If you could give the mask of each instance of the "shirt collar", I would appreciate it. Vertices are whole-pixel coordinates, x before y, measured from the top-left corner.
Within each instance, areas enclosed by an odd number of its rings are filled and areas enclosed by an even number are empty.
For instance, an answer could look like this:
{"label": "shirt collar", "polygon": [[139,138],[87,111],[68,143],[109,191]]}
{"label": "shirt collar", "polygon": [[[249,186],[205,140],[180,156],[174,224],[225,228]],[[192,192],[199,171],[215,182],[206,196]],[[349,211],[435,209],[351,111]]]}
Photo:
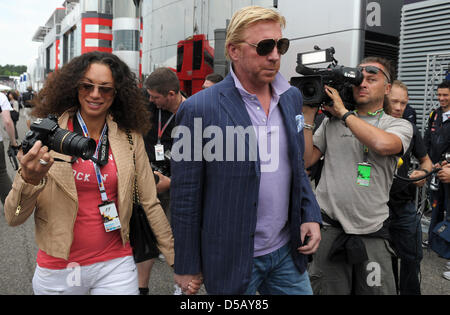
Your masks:
{"label": "shirt collar", "polygon": [[[280,72],[278,72],[275,78],[271,83],[272,90],[273,94],[273,96],[280,96],[288,90],[291,86],[287,80],[282,76]],[[231,63],[230,68],[230,73],[235,83],[235,86],[238,90],[242,97],[243,96],[254,96],[254,94],[251,94],[247,91],[245,89],[242,85],[240,81],[234,72],[233,68]]]}
{"label": "shirt collar", "polygon": [[449,119],[450,119],[450,111],[448,111],[442,114],[443,119],[443,123],[444,122]]}

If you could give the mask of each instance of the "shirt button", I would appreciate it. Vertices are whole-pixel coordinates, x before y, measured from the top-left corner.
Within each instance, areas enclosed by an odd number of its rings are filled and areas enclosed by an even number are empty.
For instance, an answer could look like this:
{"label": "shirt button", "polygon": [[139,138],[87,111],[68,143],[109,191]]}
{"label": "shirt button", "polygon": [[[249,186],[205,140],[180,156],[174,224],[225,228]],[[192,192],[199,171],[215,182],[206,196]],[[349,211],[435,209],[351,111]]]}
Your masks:
{"label": "shirt button", "polygon": [[258,105],[257,110],[260,110],[260,107]]}

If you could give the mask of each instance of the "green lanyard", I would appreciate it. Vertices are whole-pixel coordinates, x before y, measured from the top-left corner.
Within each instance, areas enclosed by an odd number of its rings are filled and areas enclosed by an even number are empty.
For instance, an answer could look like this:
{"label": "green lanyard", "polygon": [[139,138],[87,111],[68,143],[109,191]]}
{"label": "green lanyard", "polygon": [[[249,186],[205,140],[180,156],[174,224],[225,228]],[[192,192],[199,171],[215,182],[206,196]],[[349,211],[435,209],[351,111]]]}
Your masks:
{"label": "green lanyard", "polygon": [[[378,128],[380,121],[384,113],[384,109],[382,108],[372,113],[373,112],[368,112],[368,115],[371,116],[375,116],[379,114],[379,116],[377,122],[375,126],[376,127]],[[367,146],[365,145],[363,145],[363,162],[367,164],[368,164],[368,160],[369,150]],[[354,111],[357,112],[357,110]]]}

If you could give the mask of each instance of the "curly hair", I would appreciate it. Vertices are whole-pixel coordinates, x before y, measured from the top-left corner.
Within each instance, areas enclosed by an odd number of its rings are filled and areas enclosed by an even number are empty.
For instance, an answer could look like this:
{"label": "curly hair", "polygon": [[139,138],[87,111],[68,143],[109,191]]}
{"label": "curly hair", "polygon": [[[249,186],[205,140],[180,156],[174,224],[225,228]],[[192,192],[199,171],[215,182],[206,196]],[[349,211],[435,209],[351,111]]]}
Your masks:
{"label": "curly hair", "polygon": [[116,55],[104,52],[95,51],[84,54],[73,59],[59,70],[55,71],[52,75],[48,77],[44,87],[33,100],[34,108],[32,115],[36,117],[45,117],[51,114],[55,114],[59,116],[72,107],[80,108],[80,104],[78,98],[78,85],[80,81],[84,76],[91,64],[95,63],[107,65],[111,70],[114,81],[114,86],[117,91],[113,103],[109,109],[109,112],[120,129],[127,130],[127,129],[146,134],[150,128],[150,113],[147,106],[147,101],[138,86],[138,83],[135,75],[123,61]]}

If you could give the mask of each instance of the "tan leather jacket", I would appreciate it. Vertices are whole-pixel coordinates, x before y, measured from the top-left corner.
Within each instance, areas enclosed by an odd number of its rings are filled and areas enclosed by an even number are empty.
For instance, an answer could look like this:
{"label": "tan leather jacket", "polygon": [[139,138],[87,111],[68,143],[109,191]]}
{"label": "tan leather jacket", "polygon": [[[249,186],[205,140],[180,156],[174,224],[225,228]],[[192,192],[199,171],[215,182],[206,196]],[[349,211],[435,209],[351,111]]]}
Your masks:
{"label": "tan leather jacket", "polygon": [[[36,242],[39,248],[48,254],[57,258],[68,259],[73,238],[73,231],[78,209],[78,199],[71,163],[55,161],[47,175],[47,180],[45,184],[36,186],[25,183],[20,175],[16,174],[11,190],[5,201],[5,216],[9,226],[16,226],[25,222],[34,210]],[[121,226],[121,237],[124,245],[129,241],[129,222],[132,211],[132,204],[134,173],[133,149],[136,153],[136,171],[138,175],[138,184],[140,195],[140,201],[146,212],[152,229],[158,241],[158,246],[169,265],[173,265],[174,259],[174,246],[172,232],[166,216],[157,198],[153,173],[150,166],[142,136],[132,132],[133,148],[129,142],[126,132],[119,129],[110,116],[107,120],[110,146],[117,166],[118,178],[118,207]],[[69,117],[74,114],[73,109],[63,114],[59,119],[60,128],[66,129]],[[70,162],[70,157],[51,151],[51,155]]]}

